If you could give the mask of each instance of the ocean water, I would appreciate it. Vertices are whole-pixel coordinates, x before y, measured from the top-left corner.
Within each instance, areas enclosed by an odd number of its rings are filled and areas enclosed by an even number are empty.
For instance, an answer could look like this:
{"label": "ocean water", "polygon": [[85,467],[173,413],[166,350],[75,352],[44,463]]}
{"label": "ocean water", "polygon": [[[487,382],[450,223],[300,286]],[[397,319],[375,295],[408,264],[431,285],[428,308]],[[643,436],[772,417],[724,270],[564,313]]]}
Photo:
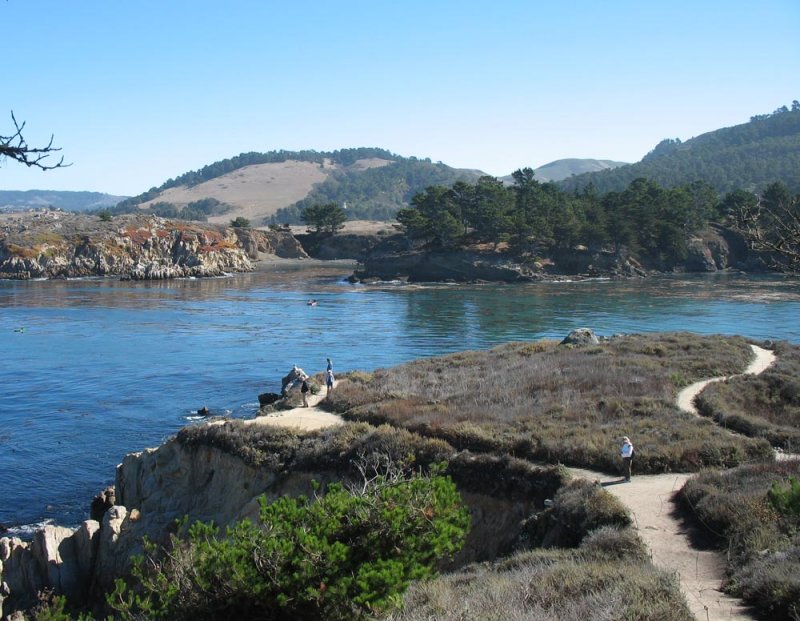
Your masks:
{"label": "ocean water", "polygon": [[[800,282],[779,277],[708,276],[505,285],[354,285],[343,281],[350,271],[342,267],[299,267],[294,264],[226,278],[148,282],[125,282],[107,279],[26,282],[0,281],[0,523],[15,535],[45,521],[72,526],[87,518],[91,497],[114,480],[115,467],[125,454],[157,445],[197,418],[196,410],[206,405],[213,413],[245,418],[255,416],[258,393],[280,390],[280,379],[295,363],[311,374],[324,370],[326,357],[332,357],[335,371],[370,370],[420,358],[469,349],[485,349],[507,341],[562,337],[575,327],[591,327],[599,334],[673,331],[730,334],[800,343]],[[317,307],[305,304],[311,298],[318,300]]]}

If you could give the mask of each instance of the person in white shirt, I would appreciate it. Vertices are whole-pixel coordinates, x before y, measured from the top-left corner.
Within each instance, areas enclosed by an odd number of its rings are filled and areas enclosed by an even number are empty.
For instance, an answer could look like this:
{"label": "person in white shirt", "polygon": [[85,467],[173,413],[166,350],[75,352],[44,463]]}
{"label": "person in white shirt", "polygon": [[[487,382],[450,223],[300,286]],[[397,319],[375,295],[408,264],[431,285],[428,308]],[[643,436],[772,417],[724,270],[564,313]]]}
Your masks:
{"label": "person in white shirt", "polygon": [[632,460],[634,456],[634,448],[629,438],[625,436],[622,441],[622,445],[620,449],[620,455],[622,459],[622,472],[626,482],[631,480],[631,472]]}

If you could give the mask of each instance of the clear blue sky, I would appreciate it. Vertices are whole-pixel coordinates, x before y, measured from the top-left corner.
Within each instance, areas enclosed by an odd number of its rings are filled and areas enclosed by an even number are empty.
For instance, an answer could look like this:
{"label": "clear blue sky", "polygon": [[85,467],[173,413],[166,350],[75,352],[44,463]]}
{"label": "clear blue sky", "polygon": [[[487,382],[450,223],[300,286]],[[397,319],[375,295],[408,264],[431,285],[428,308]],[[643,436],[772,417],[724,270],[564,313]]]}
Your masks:
{"label": "clear blue sky", "polygon": [[800,0],[540,1],[404,0],[281,1],[140,0],[133,2],[42,0],[0,1],[0,20],[6,45],[0,61],[0,136],[11,133],[11,111],[27,123],[25,135],[32,147],[48,142],[51,132],[71,168],[40,173],[9,161],[0,164],[0,189],[88,190],[135,195],[189,170],[248,151],[381,147],[404,156],[428,157],[455,167],[476,168],[497,176],[571,156],[636,162],[664,137],[686,139],[714,129],[746,122],[751,115],[767,113],[800,97]]}

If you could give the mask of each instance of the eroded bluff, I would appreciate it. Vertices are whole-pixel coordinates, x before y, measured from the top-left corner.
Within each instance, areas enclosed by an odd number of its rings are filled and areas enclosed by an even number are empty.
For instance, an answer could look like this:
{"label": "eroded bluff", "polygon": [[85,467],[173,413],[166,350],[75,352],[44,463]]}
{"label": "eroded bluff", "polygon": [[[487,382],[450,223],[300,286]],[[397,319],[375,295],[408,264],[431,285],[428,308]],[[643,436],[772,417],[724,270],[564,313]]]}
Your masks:
{"label": "eroded bluff", "polygon": [[477,560],[489,560],[509,551],[523,533],[523,525],[564,482],[563,472],[556,467],[538,467],[514,458],[458,453],[441,441],[420,439],[406,432],[360,424],[348,424],[321,434],[298,435],[290,431],[261,428],[242,444],[242,421],[234,421],[181,433],[158,448],[127,455],[117,468],[115,505],[105,508],[100,520],[86,520],[77,530],[48,525],[36,533],[31,543],[9,538],[0,538],[0,617],[35,604],[37,592],[47,588],[81,603],[97,603],[120,575],[128,570],[131,556],[141,553],[143,536],[158,542],[167,542],[179,519],[211,521],[222,527],[247,517],[257,521],[261,494],[272,500],[282,495],[314,495],[314,481],[323,485],[353,476],[353,460],[366,453],[388,450],[400,456],[415,454],[418,465],[448,459],[447,473],[455,481],[472,516],[472,528],[466,545],[450,565],[457,566]]}

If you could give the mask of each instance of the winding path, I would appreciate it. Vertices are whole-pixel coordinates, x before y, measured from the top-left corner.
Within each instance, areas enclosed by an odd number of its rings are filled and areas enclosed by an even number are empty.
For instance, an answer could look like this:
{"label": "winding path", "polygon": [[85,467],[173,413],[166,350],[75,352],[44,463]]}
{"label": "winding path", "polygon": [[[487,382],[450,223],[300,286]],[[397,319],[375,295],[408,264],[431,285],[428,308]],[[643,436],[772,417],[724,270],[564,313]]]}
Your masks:
{"label": "winding path", "polygon": [[[608,491],[620,499],[630,510],[640,535],[649,547],[654,564],[678,575],[682,590],[695,617],[698,621],[751,620],[755,618],[742,601],[720,591],[725,572],[725,558],[715,550],[698,550],[692,546],[687,531],[673,513],[673,496],[692,475],[688,474],[670,474],[634,476],[630,483],[621,484],[618,478],[608,480],[607,475],[583,469],[569,469],[578,477],[600,481]],[[727,379],[727,377],[717,377],[697,382],[683,389],[677,396],[676,406],[699,417],[694,402],[695,397],[710,383]],[[760,374],[775,362],[775,353],[751,344],[755,358],[743,374]]]}
{"label": "winding path", "polygon": [[[649,548],[654,564],[678,575],[681,588],[697,621],[753,621],[754,617],[743,602],[722,592],[720,587],[724,580],[725,558],[715,550],[698,550],[692,546],[687,531],[673,513],[673,496],[693,474],[670,474],[634,476],[630,483],[624,483],[618,478],[609,479],[608,475],[590,470],[571,468],[571,472],[578,477],[597,481],[624,503],[630,510],[636,527]],[[296,408],[284,411],[274,416],[264,416],[248,421],[249,424],[283,426],[305,430],[313,430],[343,423],[341,417],[315,407],[324,397],[323,393],[309,397],[310,408]],[[699,417],[694,402],[695,397],[710,383],[725,380],[729,377],[716,377],[695,383],[681,390],[676,399],[676,406]],[[775,353],[751,344],[755,358],[743,374],[760,374],[775,362]]]}

